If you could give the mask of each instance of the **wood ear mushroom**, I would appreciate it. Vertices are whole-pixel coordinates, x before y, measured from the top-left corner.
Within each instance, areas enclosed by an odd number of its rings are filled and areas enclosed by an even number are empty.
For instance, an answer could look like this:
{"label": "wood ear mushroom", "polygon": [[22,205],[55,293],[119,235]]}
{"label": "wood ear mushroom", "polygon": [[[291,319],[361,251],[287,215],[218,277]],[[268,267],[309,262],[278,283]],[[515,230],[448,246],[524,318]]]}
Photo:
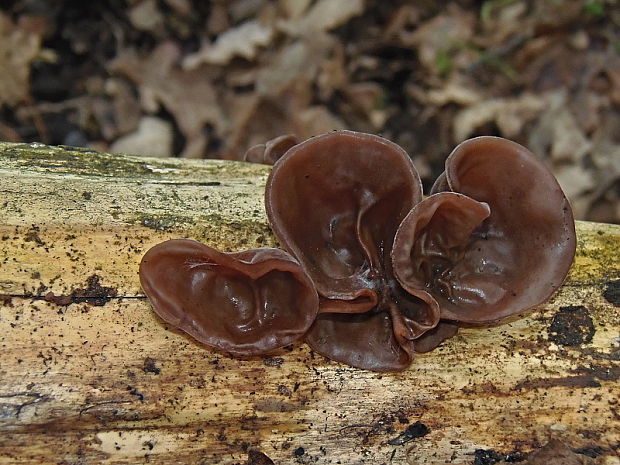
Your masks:
{"label": "wood ear mushroom", "polygon": [[465,323],[490,323],[521,312],[546,301],[563,282],[573,261],[576,245],[574,220],[569,203],[553,175],[537,157],[519,144],[496,137],[478,137],[461,143],[447,159],[445,172],[432,189],[433,194],[416,206],[402,223],[396,238],[393,253],[396,275],[406,287],[426,287],[440,305],[442,319]]}
{"label": "wood ear mushroom", "polygon": [[141,284],[155,311],[163,320],[187,333],[203,344],[235,355],[254,355],[261,354],[294,342],[305,334],[316,317],[318,306],[318,298],[313,284],[295,259],[282,250],[269,248],[253,249],[235,253],[223,253],[196,241],[180,239],[161,243],[150,249],[143,258],[140,268]]}
{"label": "wood ear mushroom", "polygon": [[140,268],[141,283],[156,312],[166,321],[212,347],[235,354],[252,355],[265,352],[303,338],[316,352],[351,366],[377,371],[398,371],[408,367],[417,352],[428,352],[457,332],[458,325],[492,323],[542,303],[562,284],[574,257],[576,241],[572,210],[554,177],[539,159],[517,143],[494,137],[475,138],[460,144],[446,160],[446,170],[434,185],[431,196],[423,200],[420,179],[406,151],[382,137],[348,131],[336,131],[299,143],[289,135],[249,150],[246,159],[275,164],[266,186],[265,205],[272,229],[284,249],[257,249],[227,254],[190,240],[169,241],[148,251]]}

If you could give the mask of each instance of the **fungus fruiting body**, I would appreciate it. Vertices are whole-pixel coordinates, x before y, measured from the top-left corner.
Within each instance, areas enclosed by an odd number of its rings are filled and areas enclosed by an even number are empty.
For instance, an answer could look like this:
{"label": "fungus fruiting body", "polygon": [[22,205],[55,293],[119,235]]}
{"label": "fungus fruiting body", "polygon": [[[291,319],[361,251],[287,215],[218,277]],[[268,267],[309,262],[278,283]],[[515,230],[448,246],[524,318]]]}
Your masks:
{"label": "fungus fruiting body", "polygon": [[275,164],[266,186],[265,205],[272,230],[284,249],[254,249],[229,255],[190,240],[168,241],[146,253],[140,271],[142,285],[156,312],[165,320],[208,345],[233,354],[252,355],[280,347],[303,337],[314,350],[336,361],[375,371],[397,371],[408,367],[416,353],[428,352],[456,333],[460,324],[481,324],[495,322],[542,303],[559,287],[568,271],[575,253],[575,231],[571,209],[555,178],[538,158],[517,143],[494,137],[473,138],[459,145],[446,160],[446,171],[438,178],[429,197],[423,199],[420,179],[407,153],[399,146],[381,137],[348,131],[336,131],[299,143],[289,135],[249,150],[246,159]]}
{"label": "fungus fruiting body", "polygon": [[200,342],[217,349],[237,355],[256,355],[287,345],[303,336],[315,319],[318,306],[318,298],[313,284],[296,260],[282,250],[270,248],[253,249],[236,253],[223,253],[198,242],[184,239],[165,241],[150,249],[143,258],[140,269],[141,284],[155,311],[163,320],[187,333]]}
{"label": "fungus fruiting body", "polygon": [[273,230],[283,247],[298,259],[312,279],[321,298],[320,314],[305,339],[312,348],[328,357],[357,367],[384,371],[402,369],[410,364],[414,351],[412,342],[437,325],[439,318],[439,309],[422,288],[407,293],[398,283],[392,270],[391,251],[395,233],[402,220],[422,197],[421,182],[411,160],[401,147],[377,136],[344,131],[316,137],[294,147],[275,165],[267,184],[266,199],[267,213]]}
{"label": "fungus fruiting body", "polygon": [[249,148],[244,155],[243,160],[248,162],[272,165],[282,157],[290,148],[299,143],[298,138],[294,135],[288,134],[279,136],[263,144],[258,144]]}
{"label": "fungus fruiting body", "polygon": [[575,254],[576,238],[571,208],[555,178],[538,158],[519,144],[498,137],[479,137],[462,142],[446,160],[446,170],[432,189],[432,195],[415,206],[401,225],[396,239],[393,253],[398,276],[406,286],[426,286],[439,304],[442,318],[463,323],[485,323],[497,321],[537,305],[546,300],[563,282]]}

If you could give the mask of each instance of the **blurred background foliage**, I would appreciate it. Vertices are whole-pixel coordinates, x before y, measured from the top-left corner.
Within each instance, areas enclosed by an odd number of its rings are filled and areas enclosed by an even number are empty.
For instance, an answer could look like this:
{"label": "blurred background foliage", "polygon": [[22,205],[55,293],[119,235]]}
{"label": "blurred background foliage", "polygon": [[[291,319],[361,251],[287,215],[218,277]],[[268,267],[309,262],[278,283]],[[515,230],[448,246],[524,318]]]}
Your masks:
{"label": "blurred background foliage", "polygon": [[0,0],[0,140],[84,146],[104,151],[199,158],[240,159],[248,147],[289,132],[303,139],[339,127],[380,134],[400,144],[411,154],[427,189],[443,168],[444,159],[461,140],[483,134],[504,136],[523,144],[548,162],[571,200],[577,218],[620,223],[620,0],[456,0],[452,1],[338,0],[111,0],[95,1]]}

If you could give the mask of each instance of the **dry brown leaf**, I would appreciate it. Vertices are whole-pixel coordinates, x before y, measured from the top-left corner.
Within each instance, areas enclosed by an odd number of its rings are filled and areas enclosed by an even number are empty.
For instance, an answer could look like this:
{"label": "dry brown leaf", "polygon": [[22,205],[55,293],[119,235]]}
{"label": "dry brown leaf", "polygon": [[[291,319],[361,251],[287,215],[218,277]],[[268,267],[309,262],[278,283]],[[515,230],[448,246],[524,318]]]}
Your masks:
{"label": "dry brown leaf", "polygon": [[513,138],[519,135],[524,125],[533,120],[544,110],[547,104],[547,97],[527,93],[515,98],[505,98],[491,99],[479,102],[458,112],[454,120],[454,138],[458,141],[464,140],[478,128],[490,122],[496,123],[503,137]]}
{"label": "dry brown leaf", "polygon": [[562,165],[555,168],[554,173],[559,183],[566,195],[570,198],[576,198],[593,189],[594,183],[591,172],[585,170],[581,167],[577,165]]}
{"label": "dry brown leaf", "polygon": [[[105,91],[112,99],[112,105],[114,112],[114,132],[106,137],[107,140],[113,139],[119,135],[126,134],[136,129],[140,121],[141,113],[139,103],[129,83],[123,79],[109,78],[105,84]],[[102,128],[105,123],[101,120]]]}
{"label": "dry brown leaf", "polygon": [[591,134],[601,125],[601,115],[610,104],[609,95],[602,95],[596,92],[593,92],[587,89],[581,89],[573,95],[569,105],[576,122],[584,133]]}
{"label": "dry brown leaf", "polygon": [[231,96],[230,103],[231,130],[225,141],[226,145],[221,156],[231,159],[239,159],[250,146],[263,143],[280,135],[288,133],[295,134],[302,140],[326,132],[336,129],[342,129],[346,127],[343,121],[336,117],[323,106],[308,106],[307,99],[299,97],[299,92],[293,86],[276,98],[254,94]]}
{"label": "dry brown leaf", "polygon": [[226,4],[229,12],[234,22],[237,23],[249,18],[258,16],[269,3],[267,0],[237,0],[231,1],[227,0],[223,0],[222,3]]}
{"label": "dry brown leaf", "polygon": [[211,7],[211,10],[207,22],[206,26],[206,30],[207,34],[212,35],[218,35],[222,33],[230,28],[230,19],[225,4],[217,2],[214,2]]}
{"label": "dry brown leaf", "polygon": [[590,151],[592,145],[577,123],[567,104],[567,94],[563,91],[557,91],[549,97],[537,123],[530,132],[528,142],[530,149],[537,153],[544,153],[549,152],[554,162],[567,161],[575,163],[580,162],[584,155]]}
{"label": "dry brown leaf", "polygon": [[593,221],[620,223],[620,144],[611,142],[606,136],[600,137],[600,133],[604,134],[614,130],[614,126],[618,124],[620,117],[615,115],[610,118],[605,118],[605,123],[594,137],[595,141],[591,155],[593,167],[592,171],[596,187],[588,199],[587,213],[583,218]]}
{"label": "dry brown leaf", "polygon": [[513,3],[499,2],[495,2],[496,8],[492,8],[494,2],[487,2],[488,7],[482,9],[487,17],[483,18],[483,24],[485,31],[485,38],[482,45],[486,47],[493,47],[501,44],[512,36],[523,35],[531,35],[531,25],[526,16],[528,9],[528,5],[526,1],[518,1]]}
{"label": "dry brown leaf", "polygon": [[343,90],[349,87],[349,74],[346,68],[347,59],[343,44],[339,42],[326,42],[324,52],[316,81],[318,88],[318,93],[321,101],[328,101],[333,95],[335,90]]}
{"label": "dry brown leaf", "polygon": [[360,110],[368,115],[377,108],[378,104],[384,99],[384,91],[381,85],[374,82],[363,82],[359,83],[353,83],[342,90],[353,107]]}
{"label": "dry brown leaf", "polygon": [[240,57],[250,60],[254,59],[260,47],[264,47],[270,44],[274,36],[274,32],[273,27],[261,24],[258,20],[249,20],[234,28],[228,30],[219,35],[213,44],[205,43],[198,52],[187,56],[183,61],[183,69],[192,70],[204,63],[218,65],[224,65],[230,62],[234,57]]}
{"label": "dry brown leaf", "polygon": [[385,29],[384,36],[386,40],[393,40],[395,39],[404,44],[411,44],[415,39],[413,35],[421,17],[421,13],[419,7],[409,4],[404,4],[391,17]]}
{"label": "dry brown leaf", "polygon": [[289,45],[276,56],[274,60],[263,67],[258,73],[256,81],[256,90],[259,95],[275,96],[279,94],[295,80],[299,77],[306,75],[309,80],[313,79],[317,69],[317,63],[309,59],[311,51],[310,45],[303,41],[298,41]]}
{"label": "dry brown leaf", "polygon": [[459,74],[456,74],[447,81],[443,87],[436,89],[431,89],[424,93],[416,93],[421,102],[438,106],[442,106],[450,103],[454,103],[465,106],[470,106],[475,104],[484,100],[483,95],[470,84],[463,80]]}
{"label": "dry brown leaf", "polygon": [[81,128],[85,128],[92,119],[94,108],[100,99],[99,97],[84,96],[57,102],[43,102],[32,105],[23,105],[18,108],[16,112],[18,118],[20,121],[41,119],[41,115],[60,114],[66,112],[71,114],[72,122]]}
{"label": "dry brown leaf", "polygon": [[532,10],[529,16],[535,29],[548,28],[561,28],[583,19],[584,15],[584,2],[580,1],[541,1],[532,3]]}
{"label": "dry brown leaf", "polygon": [[190,0],[164,0],[167,5],[174,10],[177,14],[185,16],[191,14],[193,8]]}
{"label": "dry brown leaf", "polygon": [[602,114],[601,123],[592,135],[593,144],[592,155],[592,161],[596,167],[600,169],[605,174],[609,173],[612,166],[614,175],[620,177],[620,112],[615,111],[613,108]]}
{"label": "dry brown leaf", "polygon": [[166,80],[171,72],[174,65],[179,60],[180,54],[178,46],[172,42],[164,42],[154,49],[150,56],[144,58],[139,56],[135,49],[131,48],[124,49],[115,59],[108,63],[108,68],[110,71],[122,74],[138,85],[141,94],[142,104],[145,109],[150,112],[155,112],[158,108],[157,99],[150,94],[149,84],[156,84],[157,82]]}
{"label": "dry brown leaf", "polygon": [[620,66],[616,66],[614,69],[608,70],[608,75],[610,80],[612,84],[612,90],[610,94],[613,103],[620,106]]}
{"label": "dry brown leaf", "polygon": [[139,58],[134,51],[130,51],[115,59],[110,65],[110,70],[125,75],[137,84],[140,92],[143,107],[150,113],[156,112],[160,103],[173,115],[181,131],[187,140],[182,156],[189,157],[203,156],[200,152],[206,144],[206,140],[203,129],[206,124],[211,124],[219,136],[223,135],[227,126],[227,121],[219,105],[216,92],[212,86],[207,70],[200,68],[190,71],[185,71],[173,66],[179,54],[177,47],[170,43],[164,43],[153,51],[150,57],[143,59]]}
{"label": "dry brown leaf", "polygon": [[[111,141],[121,135],[115,121],[116,117],[113,104],[111,100],[101,97],[90,98],[92,109],[92,115],[99,126],[100,132],[104,140]],[[140,109],[138,105],[136,105],[138,112],[138,121],[141,115]],[[127,133],[135,128],[133,127],[129,127]],[[138,122],[137,120],[136,127]]]}
{"label": "dry brown leaf", "polygon": [[[608,141],[602,143],[594,145],[591,154],[591,160],[593,165],[592,172],[596,180],[596,188],[593,194],[593,198],[604,196],[607,194],[614,195],[614,184],[620,183],[620,144],[613,144]],[[620,190],[615,190],[616,197],[620,197]],[[614,218],[614,222],[620,220],[620,215]]]}
{"label": "dry brown leaf", "polygon": [[417,28],[413,34],[408,38],[409,42],[404,45],[414,46],[418,46],[418,55],[421,63],[430,71],[434,73],[438,73],[437,64],[437,58],[440,53],[444,53],[453,49],[455,45],[464,43],[472,37],[475,18],[471,12],[463,10],[454,4],[450,4],[446,12],[435,16]]}
{"label": "dry brown leaf", "polygon": [[311,0],[280,0],[279,3],[280,8],[282,9],[288,19],[296,19],[302,16],[306,11],[311,4]]}
{"label": "dry brown leaf", "polygon": [[156,0],[142,0],[141,2],[131,8],[128,12],[129,19],[133,26],[142,31],[153,31],[159,28],[163,25],[163,17],[161,13]]}
{"label": "dry brown leaf", "polygon": [[286,133],[294,133],[294,127],[293,122],[286,107],[286,102],[282,99],[272,99],[268,97],[260,96],[256,93],[241,95],[230,95],[226,107],[230,108],[231,122],[231,129],[225,140],[226,146],[222,154],[223,158],[240,160],[247,149],[255,145],[260,144]]}
{"label": "dry brown leaf", "polygon": [[320,64],[325,60],[335,43],[334,39],[324,34],[320,34],[310,39],[296,41],[285,48],[259,71],[256,81],[256,91],[259,95],[270,96],[278,96],[297,80],[303,80],[309,83],[314,80]]}
{"label": "dry brown leaf", "polygon": [[324,106],[312,106],[305,109],[298,114],[295,119],[296,132],[302,140],[331,131],[346,128],[345,124],[341,119],[334,115]]}
{"label": "dry brown leaf", "polygon": [[205,79],[205,75],[200,69],[190,72],[184,72],[177,69],[170,74],[169,79],[153,87],[165,107],[173,114],[181,130],[187,137],[201,130],[206,123],[211,124],[222,133],[226,125],[224,116],[218,104],[216,93],[209,80]]}
{"label": "dry brown leaf", "polygon": [[318,0],[305,15],[295,19],[279,21],[278,25],[281,30],[292,36],[296,37],[308,35],[318,32],[328,31],[346,23],[352,18],[361,14],[364,9],[364,4],[363,0]]}
{"label": "dry brown leaf", "polygon": [[577,163],[591,150],[591,143],[582,132],[577,124],[573,115],[565,108],[558,113],[553,125],[553,140],[551,148],[551,156],[554,161],[568,160]]}
{"label": "dry brown leaf", "polygon": [[29,96],[30,74],[30,65],[40,51],[43,27],[35,28],[29,17],[23,17],[14,25],[9,16],[0,12],[0,107],[5,104],[9,106],[14,106],[27,100]]}
{"label": "dry brown leaf", "polygon": [[15,129],[8,125],[0,121],[0,140],[7,142],[21,142],[23,141],[21,137]]}
{"label": "dry brown leaf", "polygon": [[170,123],[159,118],[146,116],[140,121],[138,129],[134,132],[120,138],[112,144],[109,151],[112,153],[127,153],[137,155],[160,157],[167,157],[172,156],[173,128]]}
{"label": "dry brown leaf", "polygon": [[[228,159],[241,160],[244,153],[251,146],[267,142],[268,138],[261,140],[248,140],[248,128],[252,122],[252,118],[258,110],[260,99],[256,93],[248,93],[239,95],[232,93],[228,93],[225,97],[224,107],[229,108],[231,113],[234,117],[231,122],[230,130],[226,139],[226,146],[221,154],[222,158]],[[283,128],[283,132],[287,131]]]}
{"label": "dry brown leaf", "polygon": [[618,195],[610,195],[596,199],[596,200],[591,206],[585,219],[589,221],[608,223],[613,223],[617,224],[620,223],[620,199]]}

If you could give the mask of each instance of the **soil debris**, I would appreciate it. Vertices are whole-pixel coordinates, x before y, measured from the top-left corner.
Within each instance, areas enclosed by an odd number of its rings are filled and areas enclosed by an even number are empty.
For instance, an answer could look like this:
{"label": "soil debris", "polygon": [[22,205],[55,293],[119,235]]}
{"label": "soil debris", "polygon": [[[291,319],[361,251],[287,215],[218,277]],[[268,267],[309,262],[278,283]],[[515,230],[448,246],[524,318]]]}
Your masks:
{"label": "soil debris", "polygon": [[147,373],[152,373],[158,375],[160,374],[161,370],[161,369],[156,366],[156,360],[150,357],[146,357],[144,360],[143,371]]}
{"label": "soil debris", "polygon": [[419,438],[425,436],[430,433],[430,429],[425,425],[419,421],[414,422],[416,423],[410,425],[400,434],[396,437],[389,440],[388,443],[389,445],[400,446],[406,444],[414,439]]}
{"label": "soil debris", "polygon": [[85,288],[73,290],[70,295],[56,295],[52,292],[48,292],[43,298],[47,301],[62,306],[67,306],[74,303],[86,303],[92,306],[102,306],[118,295],[118,290],[112,287],[101,286],[99,275],[94,274],[87,279]]}
{"label": "soil debris", "polygon": [[586,307],[582,306],[567,306],[565,307],[560,307],[560,309],[553,318],[551,324],[548,329],[549,339],[557,344],[565,346],[577,346],[591,342],[595,333],[593,321]]}
{"label": "soil debris", "polygon": [[603,291],[603,296],[607,301],[611,303],[615,306],[620,306],[620,279],[612,281],[606,283],[604,293]]}
{"label": "soil debris", "polygon": [[248,452],[248,459],[245,465],[275,465],[273,461],[264,453],[255,449],[250,449]]}
{"label": "soil debris", "polygon": [[264,358],[263,359],[263,363],[265,366],[272,367],[280,367],[284,362],[284,358],[280,357],[266,357]]}

